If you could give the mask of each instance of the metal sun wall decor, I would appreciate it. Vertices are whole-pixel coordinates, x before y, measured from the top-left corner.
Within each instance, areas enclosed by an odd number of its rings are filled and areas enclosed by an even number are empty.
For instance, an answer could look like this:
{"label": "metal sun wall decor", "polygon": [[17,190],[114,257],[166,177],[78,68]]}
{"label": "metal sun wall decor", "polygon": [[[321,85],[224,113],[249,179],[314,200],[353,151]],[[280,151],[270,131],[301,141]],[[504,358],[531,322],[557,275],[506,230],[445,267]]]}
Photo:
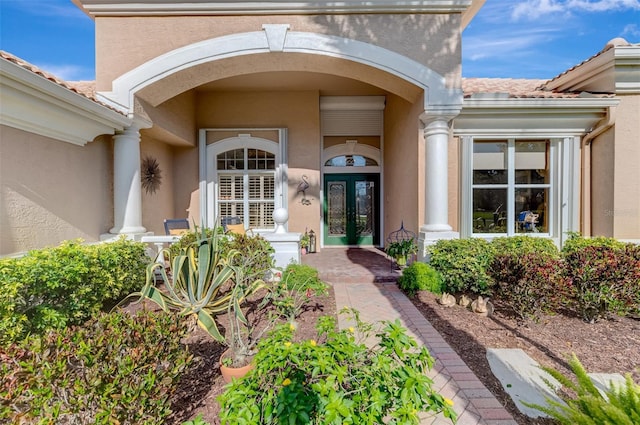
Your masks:
{"label": "metal sun wall decor", "polygon": [[141,166],[141,184],[147,194],[154,194],[159,188],[162,179],[161,172],[158,161],[154,158],[148,156],[143,159]]}

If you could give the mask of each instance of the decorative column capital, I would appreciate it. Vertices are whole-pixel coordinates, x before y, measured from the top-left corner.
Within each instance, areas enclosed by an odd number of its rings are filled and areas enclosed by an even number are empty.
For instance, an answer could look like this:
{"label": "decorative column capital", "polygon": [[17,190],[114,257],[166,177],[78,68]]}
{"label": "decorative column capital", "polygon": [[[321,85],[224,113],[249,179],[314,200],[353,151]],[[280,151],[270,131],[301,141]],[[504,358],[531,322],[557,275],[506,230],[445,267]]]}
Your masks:
{"label": "decorative column capital", "polygon": [[441,127],[444,125],[447,129],[449,126],[449,122],[455,118],[459,114],[460,110],[459,109],[455,111],[449,110],[439,110],[429,111],[425,110],[419,117],[421,123],[424,129],[435,127]]}

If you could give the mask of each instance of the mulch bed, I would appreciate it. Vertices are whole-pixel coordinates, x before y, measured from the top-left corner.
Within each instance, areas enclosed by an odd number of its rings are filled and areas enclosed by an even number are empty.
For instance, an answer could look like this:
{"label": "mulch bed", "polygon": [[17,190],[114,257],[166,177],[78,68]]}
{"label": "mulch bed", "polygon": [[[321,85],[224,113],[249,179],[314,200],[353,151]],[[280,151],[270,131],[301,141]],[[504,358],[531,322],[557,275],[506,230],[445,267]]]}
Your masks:
{"label": "mulch bed", "polygon": [[538,322],[519,323],[505,307],[496,300],[494,316],[482,317],[460,306],[446,308],[439,304],[435,295],[428,292],[419,292],[413,300],[414,304],[494,395],[510,412],[519,424],[545,424],[554,423],[547,419],[531,419],[521,414],[490,369],[486,356],[486,348],[520,348],[542,365],[552,367],[566,374],[570,372],[567,360],[574,352],[588,372],[631,374],[635,382],[640,382],[640,320],[629,318],[617,318],[589,324],[578,318],[559,315],[545,316]]}
{"label": "mulch bed", "polygon": [[[640,320],[621,318],[589,324],[575,317],[557,316],[545,316],[539,323],[529,322],[522,325],[498,302],[493,317],[481,317],[459,306],[446,308],[438,304],[436,295],[427,292],[419,292],[413,300],[414,304],[496,397],[512,414],[519,424],[534,425],[553,424],[549,419],[532,419],[521,414],[490,370],[485,354],[487,348],[520,348],[542,365],[553,367],[565,373],[569,373],[567,357],[574,352],[589,372],[630,373],[636,382],[640,382]],[[206,421],[213,425],[220,424],[217,398],[224,390],[224,382],[217,366],[219,357],[226,347],[212,341],[203,331],[197,329],[186,342],[194,355],[194,365],[181,381],[177,394],[172,398],[174,414],[167,423],[178,425],[201,414]],[[334,294],[331,288],[328,296],[314,296],[309,307],[298,320],[297,338],[309,339],[314,337],[317,318],[324,315],[336,315]]]}
{"label": "mulch bed", "polygon": [[[226,347],[214,341],[201,329],[197,328],[194,332],[185,342],[194,356],[194,363],[188,372],[181,380],[177,392],[172,398],[172,406],[173,414],[166,423],[178,425],[201,414],[204,420],[212,425],[220,425],[218,417],[220,408],[216,398],[224,392],[225,383],[220,373],[218,362],[221,354],[225,351]],[[295,336],[295,340],[304,340],[316,338],[316,332],[315,328],[318,318],[322,316],[336,316],[336,307],[333,289],[329,286],[329,293],[325,296],[312,295],[303,312],[296,320],[298,326]],[[224,315],[218,317],[220,324],[224,327],[226,321]]]}

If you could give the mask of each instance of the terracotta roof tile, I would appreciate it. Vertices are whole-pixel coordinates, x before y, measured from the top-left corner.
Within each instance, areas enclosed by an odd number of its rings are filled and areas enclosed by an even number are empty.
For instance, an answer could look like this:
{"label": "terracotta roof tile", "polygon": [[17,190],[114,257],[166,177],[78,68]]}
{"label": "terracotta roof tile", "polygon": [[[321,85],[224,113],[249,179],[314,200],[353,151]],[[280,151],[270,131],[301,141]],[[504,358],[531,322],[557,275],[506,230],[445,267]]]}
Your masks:
{"label": "terracotta roof tile", "polygon": [[[544,87],[549,80],[533,79],[486,78],[462,78],[462,87],[465,98],[470,98],[472,95],[482,93],[502,93],[507,94],[509,98],[575,98],[580,97],[581,92],[562,92],[549,90]],[[613,94],[599,94],[593,96],[602,97],[609,97]]]}
{"label": "terracotta roof tile", "polygon": [[89,99],[98,104],[114,111],[121,113],[114,108],[98,100],[96,96],[95,81],[83,81],[71,82],[63,80],[50,73],[45,71],[38,67],[28,62],[5,51],[0,50],[0,57],[50,81],[58,85]]}

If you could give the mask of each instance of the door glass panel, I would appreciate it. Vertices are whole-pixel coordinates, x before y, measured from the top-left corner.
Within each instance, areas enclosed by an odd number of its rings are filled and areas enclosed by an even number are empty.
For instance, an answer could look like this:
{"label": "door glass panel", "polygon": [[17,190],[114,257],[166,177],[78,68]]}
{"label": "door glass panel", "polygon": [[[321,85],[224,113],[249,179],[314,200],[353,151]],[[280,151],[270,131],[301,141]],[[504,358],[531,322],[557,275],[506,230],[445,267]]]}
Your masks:
{"label": "door glass panel", "polygon": [[328,233],[331,235],[346,235],[346,181],[335,181],[329,183],[328,194]]}
{"label": "door glass panel", "polygon": [[502,189],[473,189],[473,233],[506,233],[507,225],[507,215],[505,207],[507,200],[507,188]]}
{"label": "door glass panel", "polygon": [[356,230],[357,236],[369,236],[373,235],[375,227],[375,211],[374,207],[375,203],[374,182],[370,181],[355,181],[356,199]]}

